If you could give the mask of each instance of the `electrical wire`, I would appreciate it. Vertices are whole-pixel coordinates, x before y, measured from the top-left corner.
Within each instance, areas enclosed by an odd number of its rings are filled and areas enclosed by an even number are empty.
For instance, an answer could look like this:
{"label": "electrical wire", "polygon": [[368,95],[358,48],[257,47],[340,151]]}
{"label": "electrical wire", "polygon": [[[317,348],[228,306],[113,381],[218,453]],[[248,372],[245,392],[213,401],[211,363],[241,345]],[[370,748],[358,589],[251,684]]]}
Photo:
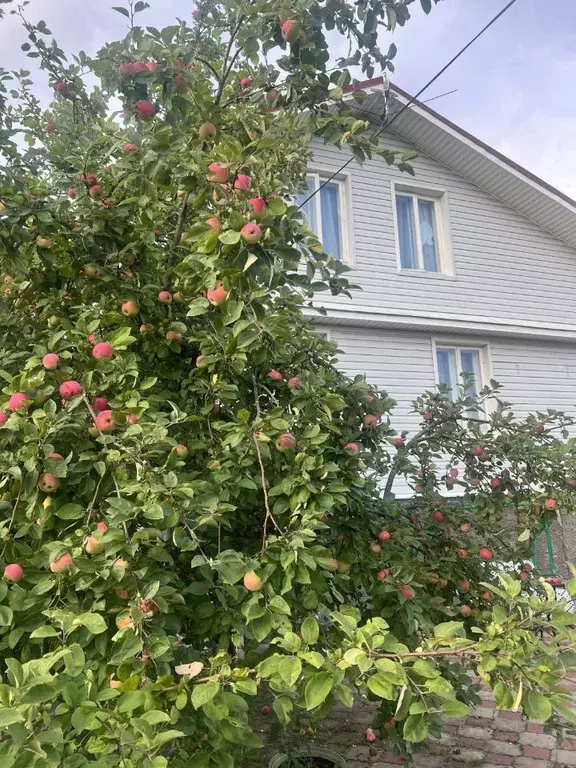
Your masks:
{"label": "electrical wire", "polygon": [[[406,111],[419,97],[423,93],[440,77],[497,21],[518,1],[516,0],[510,0],[505,7],[500,10],[452,59],[413,96],[409,100],[402,108],[374,134],[373,138],[375,139]],[[331,181],[336,177],[355,159],[352,155],[339,169],[332,174],[299,205],[299,210],[303,207]]]}

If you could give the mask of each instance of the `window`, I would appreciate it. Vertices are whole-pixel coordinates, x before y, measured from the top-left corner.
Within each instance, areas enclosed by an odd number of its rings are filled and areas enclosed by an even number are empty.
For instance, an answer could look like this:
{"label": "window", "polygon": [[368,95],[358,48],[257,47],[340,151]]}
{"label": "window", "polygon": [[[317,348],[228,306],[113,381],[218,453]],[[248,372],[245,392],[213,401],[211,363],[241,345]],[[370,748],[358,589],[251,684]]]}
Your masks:
{"label": "window", "polygon": [[[302,207],[302,211],[306,217],[309,229],[322,241],[325,252],[337,260],[348,261],[347,225],[346,204],[346,190],[345,181],[337,178],[332,179],[320,189],[321,185],[328,179],[330,175],[324,175],[317,173],[309,173],[307,177],[307,191],[296,196],[296,204]],[[318,189],[321,190],[304,204],[307,197]]]}
{"label": "window", "polygon": [[437,383],[448,387],[452,399],[456,400],[461,392],[458,385],[466,385],[466,395],[476,396],[490,377],[484,374],[488,365],[488,352],[486,346],[479,347],[436,344],[435,350],[436,358]]}
{"label": "window", "polygon": [[434,191],[420,191],[394,186],[395,211],[398,253],[400,270],[423,274],[452,274],[450,254],[450,245],[446,235],[447,203],[445,194]]}

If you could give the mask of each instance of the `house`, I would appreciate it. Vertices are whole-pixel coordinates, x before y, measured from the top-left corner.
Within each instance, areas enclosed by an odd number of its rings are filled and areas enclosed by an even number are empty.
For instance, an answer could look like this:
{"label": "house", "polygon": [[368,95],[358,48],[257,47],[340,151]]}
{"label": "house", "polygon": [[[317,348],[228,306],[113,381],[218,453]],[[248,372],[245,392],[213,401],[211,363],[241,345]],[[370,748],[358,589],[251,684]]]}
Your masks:
{"label": "house", "polygon": [[[517,415],[553,408],[575,414],[576,392],[576,202],[421,103],[415,102],[402,112],[380,136],[386,147],[417,151],[413,177],[388,166],[379,156],[360,165],[354,160],[304,206],[312,229],[317,231],[327,251],[351,266],[350,281],[362,287],[352,297],[320,298],[328,314],[317,318],[318,330],[326,330],[340,348],[339,363],[348,374],[362,374],[389,393],[398,403],[393,423],[397,429],[414,429],[417,421],[410,404],[419,395],[441,383],[454,386],[463,371],[472,374],[477,388],[495,378],[503,387],[503,398],[512,403]],[[368,96],[358,111],[378,129],[407,105],[411,96],[380,78],[361,84]],[[340,168],[350,154],[317,141],[308,182],[312,190]]]}

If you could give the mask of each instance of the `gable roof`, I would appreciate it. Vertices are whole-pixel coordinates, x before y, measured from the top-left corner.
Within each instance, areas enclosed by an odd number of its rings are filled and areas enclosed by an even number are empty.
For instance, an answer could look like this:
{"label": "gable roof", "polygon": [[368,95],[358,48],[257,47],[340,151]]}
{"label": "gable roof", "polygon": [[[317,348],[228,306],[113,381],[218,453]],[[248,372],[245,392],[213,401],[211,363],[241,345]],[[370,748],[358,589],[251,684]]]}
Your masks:
{"label": "gable roof", "polygon": [[404,140],[417,150],[429,156],[467,179],[491,195],[514,209],[571,246],[576,248],[576,201],[516,163],[421,102],[416,100],[400,114],[401,110],[410,102],[412,97],[398,86],[387,83],[382,77],[356,84],[346,90],[361,89],[368,94],[368,98],[358,106],[358,111],[373,122],[378,122],[375,115],[382,115],[381,125],[394,118],[392,125],[386,130]]}

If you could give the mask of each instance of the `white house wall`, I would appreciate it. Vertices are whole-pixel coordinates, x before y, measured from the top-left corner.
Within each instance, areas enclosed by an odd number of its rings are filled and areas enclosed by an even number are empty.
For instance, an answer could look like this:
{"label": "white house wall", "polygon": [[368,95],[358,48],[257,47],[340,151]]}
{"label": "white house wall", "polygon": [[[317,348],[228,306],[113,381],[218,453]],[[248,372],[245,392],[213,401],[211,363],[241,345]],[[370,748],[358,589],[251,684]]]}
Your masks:
{"label": "white house wall", "polygon": [[[346,169],[351,197],[354,270],[350,274],[350,280],[361,285],[363,291],[355,293],[353,300],[339,299],[338,304],[417,313],[429,312],[481,318],[494,323],[499,320],[551,324],[576,325],[576,251],[528,219],[444,166],[425,156],[421,156],[412,162],[416,173],[415,179],[390,167],[379,157],[360,165],[354,160]],[[395,241],[392,188],[391,180],[407,184],[445,190],[448,196],[455,277],[451,278],[429,274],[399,274]],[[314,170],[335,172],[348,157],[347,153],[316,141],[313,165]],[[388,146],[406,149],[410,148],[394,135],[383,141]],[[316,299],[334,302],[333,298],[323,294]]]}

